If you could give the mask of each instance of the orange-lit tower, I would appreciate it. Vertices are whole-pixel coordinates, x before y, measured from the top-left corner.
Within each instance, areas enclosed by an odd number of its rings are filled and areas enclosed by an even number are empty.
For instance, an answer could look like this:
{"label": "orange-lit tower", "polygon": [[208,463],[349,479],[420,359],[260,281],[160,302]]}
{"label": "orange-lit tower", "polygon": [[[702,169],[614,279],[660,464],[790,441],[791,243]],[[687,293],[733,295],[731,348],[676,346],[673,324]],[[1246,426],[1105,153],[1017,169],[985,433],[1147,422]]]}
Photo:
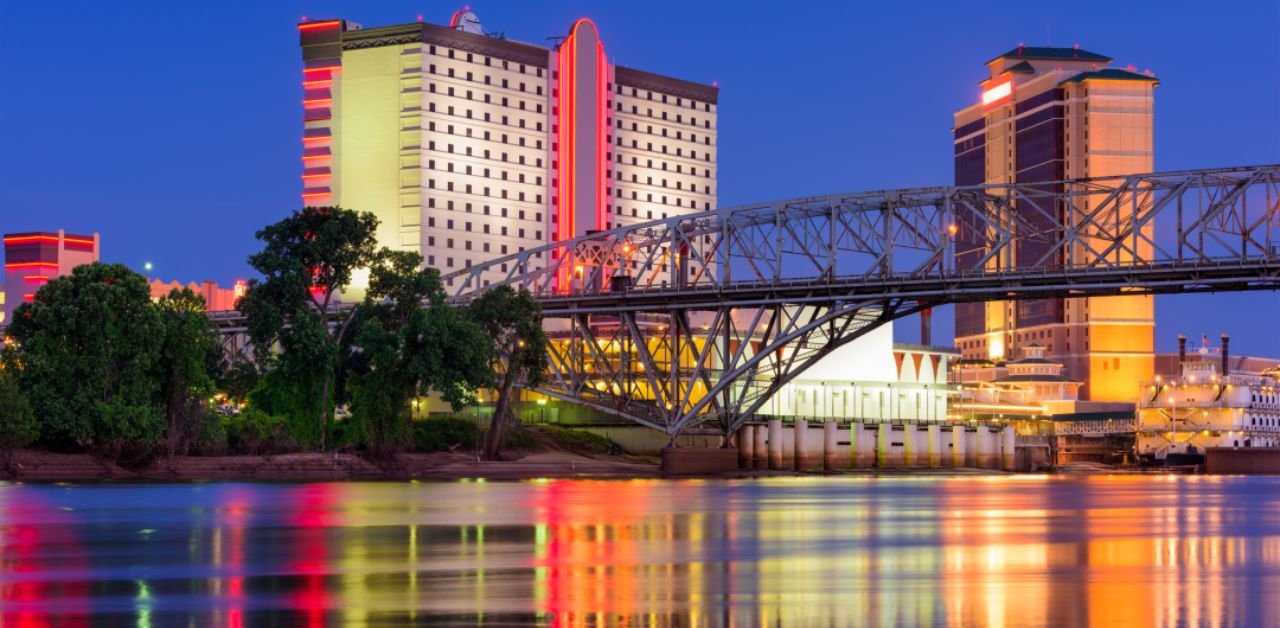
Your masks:
{"label": "orange-lit tower", "polygon": [[[1153,172],[1153,96],[1158,80],[1149,72],[1108,67],[1113,59],[1081,49],[1020,46],[986,63],[991,75],[981,82],[980,101],[955,113],[955,181],[957,185],[1045,183],[1046,191],[1062,192],[1060,180]],[[1035,343],[1048,347],[1048,358],[1065,365],[1067,376],[1085,382],[1082,397],[1097,401],[1133,401],[1136,382],[1150,380],[1154,367],[1154,302],[1151,296],[1112,297],[961,304],[956,307],[956,345],[965,358],[1002,360],[1018,356],[1022,347]],[[1066,207],[1036,208],[1013,203],[1031,224],[1049,224],[1041,210],[1057,212],[1057,220],[1070,220]],[[1019,244],[1014,260],[1038,260],[1045,252],[1029,242]],[[958,264],[974,263],[961,254]],[[1086,205],[1073,211],[1088,211]]]}

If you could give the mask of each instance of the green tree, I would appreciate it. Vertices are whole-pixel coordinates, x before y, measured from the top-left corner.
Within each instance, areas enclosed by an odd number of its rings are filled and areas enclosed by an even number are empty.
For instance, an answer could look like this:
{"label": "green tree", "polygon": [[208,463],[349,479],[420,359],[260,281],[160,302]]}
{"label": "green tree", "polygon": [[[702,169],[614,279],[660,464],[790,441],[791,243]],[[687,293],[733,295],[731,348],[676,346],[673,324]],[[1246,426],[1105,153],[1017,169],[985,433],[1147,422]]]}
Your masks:
{"label": "green tree", "polygon": [[414,252],[385,252],[371,270],[370,289],[354,326],[357,331],[345,353],[352,404],[350,437],[377,457],[390,454],[410,440],[410,402],[413,396],[438,392],[457,410],[474,400],[473,390],[492,381],[489,365],[490,344],[482,329],[449,305],[437,270],[420,268],[422,258]]}
{"label": "green tree", "polygon": [[[291,434],[304,446],[327,447],[327,437],[332,417],[338,351],[358,310],[352,307],[341,312],[335,296],[349,285],[356,270],[374,265],[380,253],[376,241],[377,220],[373,215],[335,207],[308,207],[256,233],[264,248],[248,260],[263,277],[262,281],[252,281],[238,308],[247,315],[249,333],[261,364],[268,364],[277,342],[281,350],[279,375],[274,373],[265,378],[262,387],[270,390],[257,398],[276,402],[277,408],[267,408],[268,412],[281,413],[280,403],[288,406]],[[305,410],[310,416],[292,415]]]}
{"label": "green tree", "polygon": [[165,445],[169,455],[185,454],[193,442],[203,438],[207,430],[208,398],[214,388],[208,369],[219,350],[217,333],[210,324],[203,298],[187,288],[174,290],[155,304],[160,313],[164,330],[160,358],[157,363],[157,378],[160,383],[160,401],[166,421]]}
{"label": "green tree", "polygon": [[39,427],[31,407],[20,389],[16,378],[8,371],[0,369],[0,469],[12,472],[12,452],[29,444],[38,436]]}
{"label": "green tree", "polygon": [[526,289],[518,291],[509,286],[504,285],[490,289],[470,304],[467,315],[481,326],[492,345],[494,371],[500,374],[497,386],[497,398],[491,428],[486,438],[483,455],[488,460],[497,459],[503,431],[509,419],[513,388],[522,381],[524,386],[536,386],[542,381],[547,365],[547,338],[541,326],[541,308]]}
{"label": "green tree", "polygon": [[157,403],[159,384],[154,376],[165,330],[158,309],[152,305],[146,280],[123,265],[96,263],[76,267],[71,274],[48,281],[35,295],[33,302],[18,306],[6,332],[17,343],[8,360],[41,423],[41,440],[57,448],[88,448],[98,453],[118,455],[124,447],[147,449],[160,441],[164,421]]}

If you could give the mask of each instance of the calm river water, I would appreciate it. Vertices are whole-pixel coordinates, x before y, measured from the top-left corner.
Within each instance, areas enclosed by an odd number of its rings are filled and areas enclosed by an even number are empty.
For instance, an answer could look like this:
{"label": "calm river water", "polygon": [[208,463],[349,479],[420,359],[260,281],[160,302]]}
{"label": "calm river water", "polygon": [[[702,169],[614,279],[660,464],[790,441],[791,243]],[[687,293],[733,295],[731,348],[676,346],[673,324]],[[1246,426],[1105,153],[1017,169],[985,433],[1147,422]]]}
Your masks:
{"label": "calm river water", "polygon": [[0,626],[336,625],[489,624],[730,626],[734,625],[1226,625],[1259,626],[1280,624],[1280,478],[1098,476],[1085,478],[1019,477],[795,478],[732,481],[537,481],[527,482],[105,485],[0,485]]}

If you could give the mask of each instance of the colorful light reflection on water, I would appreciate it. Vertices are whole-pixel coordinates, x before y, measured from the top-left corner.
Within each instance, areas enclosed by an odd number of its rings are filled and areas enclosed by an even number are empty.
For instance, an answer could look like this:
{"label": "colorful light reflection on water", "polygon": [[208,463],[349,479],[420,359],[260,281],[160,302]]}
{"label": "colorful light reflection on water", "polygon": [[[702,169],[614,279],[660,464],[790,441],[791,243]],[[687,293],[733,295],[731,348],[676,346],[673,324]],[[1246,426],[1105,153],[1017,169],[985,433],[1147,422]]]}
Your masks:
{"label": "colorful light reflection on water", "polygon": [[388,625],[405,624],[688,625],[1273,625],[1280,621],[1280,478],[1136,477],[798,478],[732,481],[572,481],[419,483],[122,485],[0,485],[0,626],[101,625]]}

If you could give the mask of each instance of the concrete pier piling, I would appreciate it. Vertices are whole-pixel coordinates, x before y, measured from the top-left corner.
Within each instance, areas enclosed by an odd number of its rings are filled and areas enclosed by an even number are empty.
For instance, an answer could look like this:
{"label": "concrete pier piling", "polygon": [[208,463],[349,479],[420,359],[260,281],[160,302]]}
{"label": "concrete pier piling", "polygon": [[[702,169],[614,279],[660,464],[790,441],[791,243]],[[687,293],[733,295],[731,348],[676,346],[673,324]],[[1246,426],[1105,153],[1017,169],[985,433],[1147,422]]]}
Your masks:
{"label": "concrete pier piling", "polygon": [[754,455],[754,436],[755,426],[751,425],[743,425],[739,430],[737,434],[737,445],[739,456],[739,467],[743,469],[748,469],[752,468]]}
{"label": "concrete pier piling", "polygon": [[826,471],[835,471],[838,467],[838,424],[834,421],[828,421],[824,423],[823,434],[823,466]]}
{"label": "concrete pier piling", "polygon": [[809,469],[812,465],[808,455],[808,421],[801,419],[797,419],[793,425],[793,434],[794,446],[793,465],[795,470],[802,471]]}
{"label": "concrete pier piling", "polygon": [[951,432],[951,442],[952,446],[951,465],[954,468],[966,467],[966,431],[963,426],[957,425],[953,425]]}
{"label": "concrete pier piling", "polygon": [[872,435],[867,432],[863,423],[857,421],[851,425],[850,436],[850,449],[854,468],[869,468],[873,466],[875,461],[874,450],[875,440]]}
{"label": "concrete pier piling", "polygon": [[927,427],[928,433],[928,450],[927,454],[928,458],[928,466],[931,468],[937,468],[941,466],[941,426],[936,424],[932,424]]}
{"label": "concrete pier piling", "polygon": [[1016,471],[1016,435],[1013,426],[1005,426],[1001,432],[1001,457],[1002,469],[1005,471]]}
{"label": "concrete pier piling", "polygon": [[882,422],[878,427],[877,433],[876,450],[875,454],[877,467],[887,467],[890,463],[890,458],[889,454],[891,438],[891,426]]}
{"label": "concrete pier piling", "polygon": [[904,467],[914,467],[917,463],[917,449],[915,441],[916,429],[914,425],[904,425],[902,433],[902,462]]}
{"label": "concrete pier piling", "polygon": [[757,425],[752,427],[754,428],[753,441],[753,455],[752,460],[754,469],[765,469],[768,465],[768,452],[767,448],[768,436],[767,426],[763,425]]}
{"label": "concrete pier piling", "polygon": [[779,470],[783,469],[783,452],[782,447],[783,443],[782,428],[782,423],[780,419],[772,419],[768,421],[768,458],[769,468],[775,470]]}

